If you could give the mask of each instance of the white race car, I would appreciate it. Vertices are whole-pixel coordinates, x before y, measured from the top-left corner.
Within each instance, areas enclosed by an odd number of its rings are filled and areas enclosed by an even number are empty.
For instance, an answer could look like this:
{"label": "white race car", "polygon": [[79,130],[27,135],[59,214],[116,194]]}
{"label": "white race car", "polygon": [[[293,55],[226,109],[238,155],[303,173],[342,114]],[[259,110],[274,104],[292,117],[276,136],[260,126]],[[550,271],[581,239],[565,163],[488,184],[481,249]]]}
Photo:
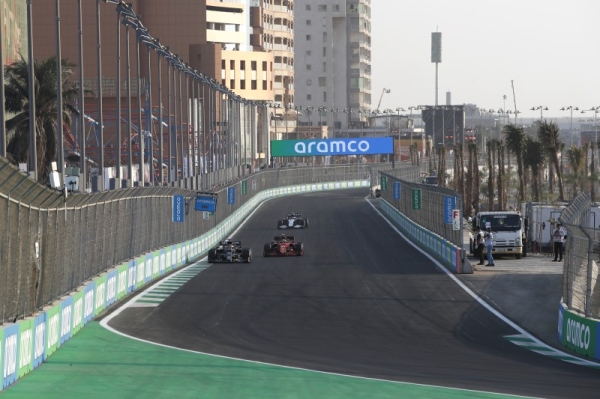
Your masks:
{"label": "white race car", "polygon": [[278,221],[278,229],[303,229],[309,227],[309,223],[308,219],[302,217],[301,213],[289,213],[286,218]]}

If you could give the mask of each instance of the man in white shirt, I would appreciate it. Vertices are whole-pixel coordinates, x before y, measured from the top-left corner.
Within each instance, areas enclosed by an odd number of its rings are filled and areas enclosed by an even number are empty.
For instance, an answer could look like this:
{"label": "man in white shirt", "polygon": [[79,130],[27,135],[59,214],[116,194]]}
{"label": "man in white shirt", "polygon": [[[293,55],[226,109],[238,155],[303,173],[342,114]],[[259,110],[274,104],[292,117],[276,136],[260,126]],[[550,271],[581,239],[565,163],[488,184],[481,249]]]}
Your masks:
{"label": "man in white shirt", "polygon": [[483,251],[485,247],[485,233],[482,228],[478,227],[476,236],[475,241],[476,255],[480,256],[479,257],[479,261],[478,265],[484,265],[484,255]]}
{"label": "man in white shirt", "polygon": [[559,262],[563,260],[563,242],[567,235],[565,230],[560,223],[557,223],[555,228],[552,233],[552,236],[554,248],[554,257],[553,261],[558,261]]}

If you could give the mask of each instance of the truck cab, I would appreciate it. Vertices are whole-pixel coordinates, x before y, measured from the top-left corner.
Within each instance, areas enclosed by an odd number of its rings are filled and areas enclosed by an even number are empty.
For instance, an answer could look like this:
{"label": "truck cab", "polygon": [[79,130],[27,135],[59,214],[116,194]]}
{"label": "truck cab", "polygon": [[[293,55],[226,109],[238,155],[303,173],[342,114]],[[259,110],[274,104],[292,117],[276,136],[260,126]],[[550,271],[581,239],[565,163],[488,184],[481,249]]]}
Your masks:
{"label": "truck cab", "polygon": [[[479,225],[482,229],[487,230],[486,226],[489,226],[494,235],[493,246],[493,254],[504,255],[513,255],[518,259],[527,256],[525,226],[520,213],[513,211],[484,211],[477,214],[472,221],[472,228],[474,233],[471,233],[470,241],[471,245],[471,252],[474,253],[474,235],[478,233],[474,230]],[[484,251],[487,255],[487,247]]]}

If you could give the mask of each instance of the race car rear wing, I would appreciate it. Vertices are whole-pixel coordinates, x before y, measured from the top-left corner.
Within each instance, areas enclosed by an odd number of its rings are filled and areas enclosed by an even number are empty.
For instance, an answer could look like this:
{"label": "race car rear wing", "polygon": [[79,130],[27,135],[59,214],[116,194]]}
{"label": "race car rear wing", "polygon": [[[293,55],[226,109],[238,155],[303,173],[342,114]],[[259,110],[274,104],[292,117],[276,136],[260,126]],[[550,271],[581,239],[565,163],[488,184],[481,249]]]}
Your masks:
{"label": "race car rear wing", "polygon": [[287,240],[294,241],[295,237],[293,236],[275,236],[274,239],[274,241],[280,241],[285,239]]}

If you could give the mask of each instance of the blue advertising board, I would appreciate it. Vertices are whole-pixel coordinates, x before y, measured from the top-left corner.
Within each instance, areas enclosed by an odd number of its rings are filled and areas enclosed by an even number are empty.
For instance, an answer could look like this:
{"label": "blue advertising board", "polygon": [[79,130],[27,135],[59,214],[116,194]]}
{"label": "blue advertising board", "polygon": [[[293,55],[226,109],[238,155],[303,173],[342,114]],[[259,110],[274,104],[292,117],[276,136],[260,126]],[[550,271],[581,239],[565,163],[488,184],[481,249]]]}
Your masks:
{"label": "blue advertising board", "polygon": [[396,200],[400,200],[401,196],[401,183],[399,182],[394,182],[393,185],[393,198]]}
{"label": "blue advertising board", "polygon": [[46,335],[45,333],[47,324],[46,321],[46,313],[44,312],[35,317],[33,325],[34,325],[34,337],[33,358],[33,362],[32,364],[33,368],[37,367],[45,360],[46,356],[45,357],[46,351],[45,352],[46,344]]}
{"label": "blue advertising board", "polygon": [[235,202],[235,187],[228,187],[227,192],[228,205],[229,204],[234,204]]}
{"label": "blue advertising board", "polygon": [[16,381],[18,369],[18,347],[19,327],[18,323],[7,327],[2,330],[0,328],[0,339],[2,351],[2,373],[2,388],[4,389]]}
{"label": "blue advertising board", "polygon": [[84,287],[84,298],[83,321],[84,325],[93,319],[94,315],[94,311],[95,299],[94,295],[96,286],[95,281],[93,281]]}
{"label": "blue advertising board", "polygon": [[118,278],[117,271],[116,269],[108,272],[106,282],[105,306],[106,309],[108,307],[116,301],[117,295],[117,284]]}
{"label": "blue advertising board", "polygon": [[63,345],[67,340],[71,338],[72,332],[72,324],[73,302],[73,297],[71,296],[64,299],[61,304],[60,327],[59,345]]}
{"label": "blue advertising board", "polygon": [[271,152],[273,156],[320,156],[343,155],[361,155],[390,154],[394,154],[394,141],[393,137],[383,137],[371,138],[364,137],[360,138],[315,139],[311,140],[271,140]]}
{"label": "blue advertising board", "polygon": [[194,209],[197,211],[215,212],[216,210],[216,199],[215,197],[207,196],[197,196],[195,200],[195,204]]}
{"label": "blue advertising board", "polygon": [[180,222],[178,223],[184,222],[185,216],[185,200],[183,195],[174,195],[173,198],[173,222]]}
{"label": "blue advertising board", "polygon": [[453,222],[453,210],[456,209],[456,197],[454,196],[444,196],[444,223],[447,224],[452,224]]}

